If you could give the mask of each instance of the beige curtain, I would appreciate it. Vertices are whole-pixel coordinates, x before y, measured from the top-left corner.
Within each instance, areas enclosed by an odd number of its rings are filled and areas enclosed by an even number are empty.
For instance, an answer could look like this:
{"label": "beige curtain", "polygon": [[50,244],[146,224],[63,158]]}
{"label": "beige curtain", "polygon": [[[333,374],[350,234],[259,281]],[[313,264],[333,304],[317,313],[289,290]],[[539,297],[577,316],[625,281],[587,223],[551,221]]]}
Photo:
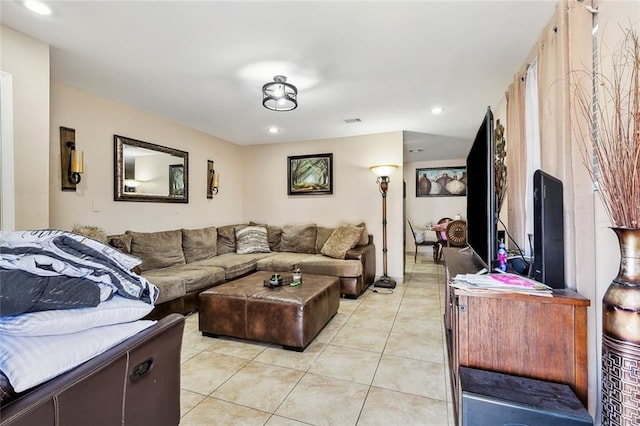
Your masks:
{"label": "beige curtain", "polygon": [[[584,6],[591,5],[591,1],[581,2],[562,0],[557,5],[555,14],[543,32],[529,59],[537,58],[538,67],[539,105],[542,169],[563,181],[564,191],[565,257],[566,278],[568,287],[576,289],[578,281],[584,284],[594,281],[593,207],[590,182],[579,147],[578,137],[574,132],[576,124],[576,116],[572,114],[573,104],[572,94],[575,90],[577,76],[583,75],[576,70],[589,71],[591,66],[592,43],[591,39],[592,15]],[[524,134],[524,82],[520,79],[526,70],[526,65],[515,77],[509,89],[507,130],[509,139],[508,163],[509,201],[509,225],[519,244],[524,242],[524,193],[526,180],[533,176],[525,176],[526,142]]]}
{"label": "beige curtain", "polygon": [[527,67],[514,76],[513,83],[509,86],[507,96],[507,154],[506,161],[507,165],[508,199],[507,213],[510,234],[521,249],[525,251],[525,201],[524,197],[526,181],[525,170],[525,150],[526,146],[524,113],[525,91],[524,75]]}

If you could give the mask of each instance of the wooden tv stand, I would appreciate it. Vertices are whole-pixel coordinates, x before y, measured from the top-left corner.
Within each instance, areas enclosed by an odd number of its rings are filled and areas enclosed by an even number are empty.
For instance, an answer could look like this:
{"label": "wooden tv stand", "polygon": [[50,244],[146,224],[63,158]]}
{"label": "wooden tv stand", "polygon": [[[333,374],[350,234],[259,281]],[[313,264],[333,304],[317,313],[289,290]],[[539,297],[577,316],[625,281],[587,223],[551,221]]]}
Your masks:
{"label": "wooden tv stand", "polygon": [[587,326],[587,310],[591,302],[571,289],[554,290],[554,297],[547,297],[505,293],[493,294],[472,294],[449,286],[450,279],[458,274],[475,273],[484,266],[470,250],[461,251],[457,248],[444,248],[446,299],[445,321],[454,408],[458,417],[460,395],[458,370],[460,366],[470,367],[569,385],[583,405],[588,407]]}

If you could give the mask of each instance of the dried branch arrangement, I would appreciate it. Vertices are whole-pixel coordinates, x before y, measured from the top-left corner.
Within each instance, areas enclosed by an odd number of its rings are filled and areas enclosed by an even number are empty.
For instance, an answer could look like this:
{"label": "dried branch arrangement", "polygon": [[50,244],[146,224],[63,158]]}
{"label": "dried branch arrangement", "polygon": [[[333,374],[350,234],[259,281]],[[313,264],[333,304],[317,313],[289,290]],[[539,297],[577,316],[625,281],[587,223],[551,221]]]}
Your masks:
{"label": "dried branch arrangement", "polygon": [[583,114],[591,126],[590,137],[584,137],[583,153],[588,171],[597,186],[604,205],[612,222],[615,227],[640,228],[640,43],[637,35],[633,29],[624,29],[624,39],[618,47],[611,52],[611,66],[607,75],[601,72],[593,73],[593,93],[587,94],[585,90],[575,90],[578,112]]}

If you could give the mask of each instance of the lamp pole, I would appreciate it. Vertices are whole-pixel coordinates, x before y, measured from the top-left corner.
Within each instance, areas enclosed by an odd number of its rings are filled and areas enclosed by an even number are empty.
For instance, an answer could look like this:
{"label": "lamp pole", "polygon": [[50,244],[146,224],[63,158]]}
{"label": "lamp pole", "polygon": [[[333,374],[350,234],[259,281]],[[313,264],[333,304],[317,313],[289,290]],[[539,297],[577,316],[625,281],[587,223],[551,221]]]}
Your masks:
{"label": "lamp pole", "polygon": [[379,165],[377,166],[371,166],[370,169],[377,177],[377,181],[382,197],[382,208],[383,242],[383,274],[379,279],[374,282],[374,287],[392,288],[396,288],[396,281],[387,275],[387,217],[386,200],[390,179],[390,175],[399,167],[396,165]]}
{"label": "lamp pole", "polygon": [[388,187],[390,180],[389,176],[379,176],[377,180],[380,186],[380,191],[382,195],[382,216],[383,238],[383,275],[378,280],[374,282],[374,287],[392,288],[396,288],[396,281],[389,277],[387,273],[387,215],[386,202]]}

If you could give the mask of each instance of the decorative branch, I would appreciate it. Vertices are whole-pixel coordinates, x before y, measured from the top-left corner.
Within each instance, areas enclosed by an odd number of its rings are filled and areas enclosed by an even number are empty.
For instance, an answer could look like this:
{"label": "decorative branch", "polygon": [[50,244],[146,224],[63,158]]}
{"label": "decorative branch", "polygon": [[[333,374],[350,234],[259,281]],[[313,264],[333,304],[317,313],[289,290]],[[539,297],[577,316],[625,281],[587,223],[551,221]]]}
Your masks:
{"label": "decorative branch", "polygon": [[606,75],[594,68],[592,79],[592,93],[587,93],[584,87],[577,86],[574,92],[578,113],[584,117],[590,125],[590,135],[585,135],[583,129],[578,126],[579,133],[583,136],[582,152],[584,161],[592,179],[598,188],[601,198],[613,225],[617,227],[636,228],[640,227],[640,42],[637,35],[633,29],[623,29],[624,38],[620,45],[611,54],[611,75]]}

